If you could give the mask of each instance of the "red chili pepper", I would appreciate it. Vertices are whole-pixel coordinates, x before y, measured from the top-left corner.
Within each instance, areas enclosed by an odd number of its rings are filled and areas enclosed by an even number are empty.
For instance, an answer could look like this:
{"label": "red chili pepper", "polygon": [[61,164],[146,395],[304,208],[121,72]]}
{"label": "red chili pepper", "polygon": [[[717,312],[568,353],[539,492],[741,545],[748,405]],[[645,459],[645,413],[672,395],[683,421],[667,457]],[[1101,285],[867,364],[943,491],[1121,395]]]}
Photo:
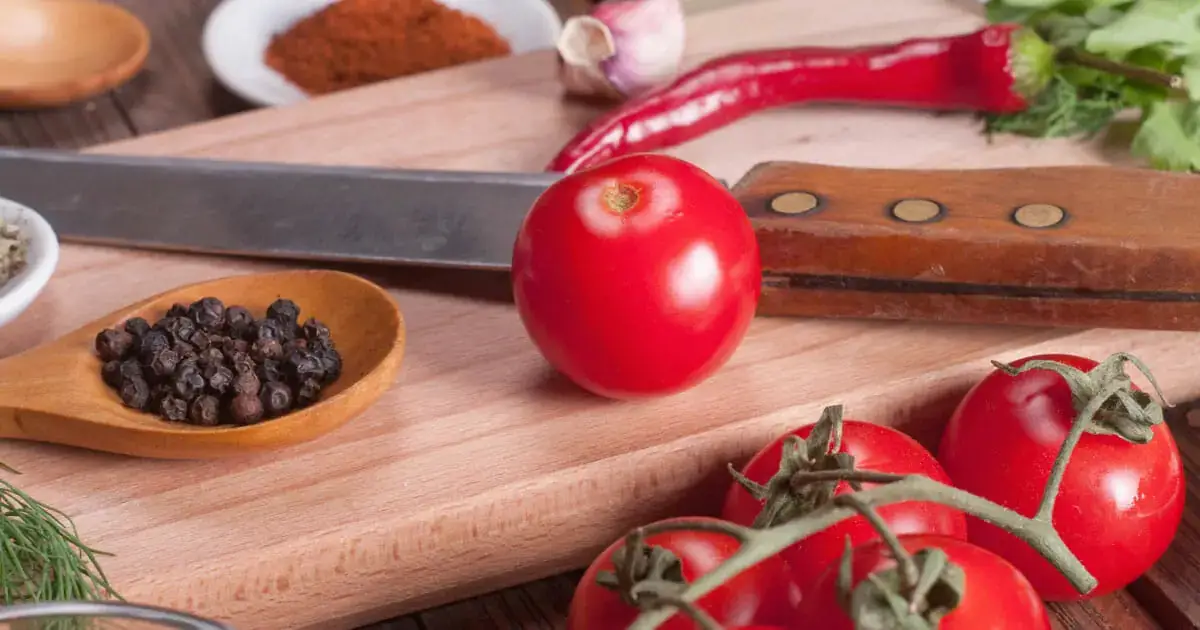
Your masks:
{"label": "red chili pepper", "polygon": [[892,44],[851,48],[807,47],[746,52],[713,59],[647,95],[626,102],[592,122],[560,151],[546,170],[570,173],[625,154],[651,151],[681,144],[760,111],[784,105],[811,102],[865,102],[891,106],[944,110],[972,110],[996,113],[1022,111],[1047,81],[1054,50],[1032,32],[1012,24],[996,24],[959,36],[914,39]]}

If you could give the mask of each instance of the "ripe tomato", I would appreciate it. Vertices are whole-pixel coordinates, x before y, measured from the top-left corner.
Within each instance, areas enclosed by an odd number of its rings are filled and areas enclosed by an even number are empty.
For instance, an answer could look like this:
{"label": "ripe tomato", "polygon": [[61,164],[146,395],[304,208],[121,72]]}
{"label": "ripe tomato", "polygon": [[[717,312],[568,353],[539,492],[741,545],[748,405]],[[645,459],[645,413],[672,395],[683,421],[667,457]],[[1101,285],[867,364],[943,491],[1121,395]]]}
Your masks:
{"label": "ripe tomato", "polygon": [[708,377],[728,360],[747,330],[760,297],[761,269],[757,240],[745,212],[722,184],[692,164],[664,155],[630,155],[567,176],[550,186],[537,200],[523,222],[514,246],[512,278],[515,303],[529,336],[550,363],[577,384],[597,394],[613,398],[637,398],[681,392]]}
{"label": "ripe tomato", "polygon": [[[1151,567],[1167,549],[1181,520],[1184,503],[1184,478],[1179,452],[1167,425],[1155,426],[1150,443],[1135,445],[1118,437],[1083,434],[1066,469],[1051,519],[1063,540],[1099,583],[1091,593],[1081,595],[1064,577],[1028,545],[999,528],[968,516],[969,540],[1004,557],[1026,575],[1045,600],[1058,601],[1076,600],[1102,595],[1123,588]],[[1061,376],[1045,370],[1033,370],[1014,377],[995,369],[969,392],[953,414],[939,448],[939,458],[956,486],[1027,516],[1034,516],[1055,458],[1076,416],[1069,385]],[[1073,355],[1054,354],[1025,358],[1012,364],[1018,366],[1031,359],[1051,359],[1088,372],[1097,362]]]}
{"label": "ripe tomato", "polygon": [[[778,557],[772,557],[746,570],[696,602],[700,607],[725,627],[779,624],[790,617],[794,608],[789,595],[784,564]],[[588,567],[571,601],[567,624],[568,630],[612,630],[628,627],[640,613],[639,609],[624,602],[618,593],[596,582],[599,572],[613,570],[613,553],[623,548],[624,540],[617,540]],[[672,552],[679,558],[684,579],[689,583],[713,569],[734,554],[742,544],[737,539],[720,533],[693,531],[675,531],[646,536],[645,544],[661,547]],[[684,613],[678,612],[659,628],[666,630],[696,630],[696,625]],[[694,518],[689,520],[718,520],[709,518]],[[664,522],[677,521],[681,519],[668,519]]]}
{"label": "ripe tomato", "polygon": [[[926,535],[900,536],[901,544],[911,553],[933,547],[941,548],[952,562],[965,572],[964,595],[958,606],[941,620],[938,630],[1049,630],[1051,626],[1046,609],[1027,579],[1010,564],[996,555],[961,539]],[[796,618],[803,621],[805,627],[824,630],[854,630],[854,623],[839,602],[837,586],[840,564],[835,563],[827,569],[801,603]],[[853,583],[856,587],[870,574],[895,567],[896,563],[890,551],[882,541],[877,540],[853,550]]]}
{"label": "ripe tomato", "polygon": [[[844,420],[841,452],[854,455],[856,469],[896,474],[921,474],[948,485],[949,479],[932,454],[909,436],[892,428],[861,421]],[[879,538],[878,534],[865,519],[860,516],[843,521],[788,548],[781,554],[791,569],[796,585],[802,593],[843,553],[847,535],[854,546]],[[955,509],[928,502],[905,502],[878,507],[877,512],[897,534],[938,534],[965,539],[968,533],[964,515]],[[758,452],[746,465],[741,473],[754,482],[764,483],[779,470],[785,439],[792,434],[807,439],[815,425],[807,425],[778,438]],[[763,505],[735,480],[728,491],[721,515],[725,520],[748,526],[753,524]],[[854,491],[847,483],[841,483],[834,492],[838,495]],[[862,484],[865,490],[874,484]]]}

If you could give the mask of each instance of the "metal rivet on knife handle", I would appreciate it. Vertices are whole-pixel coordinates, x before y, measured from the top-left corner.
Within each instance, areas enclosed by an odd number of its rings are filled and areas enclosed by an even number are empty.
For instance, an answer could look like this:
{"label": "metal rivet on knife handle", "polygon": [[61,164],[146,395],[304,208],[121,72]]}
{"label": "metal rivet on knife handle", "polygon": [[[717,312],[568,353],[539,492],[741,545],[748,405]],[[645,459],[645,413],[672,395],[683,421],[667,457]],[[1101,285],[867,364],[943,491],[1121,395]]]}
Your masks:
{"label": "metal rivet on knife handle", "polygon": [[1021,206],[1015,209],[1012,215],[1012,220],[1018,225],[1029,228],[1042,229],[1058,226],[1065,221],[1067,214],[1063,208],[1050,204],[1037,203]]}
{"label": "metal rivet on knife handle", "polygon": [[814,194],[802,191],[795,191],[780,194],[771,199],[768,204],[771,210],[778,213],[792,215],[799,215],[808,213],[818,210],[821,205],[821,199]]}
{"label": "metal rivet on knife handle", "polygon": [[942,205],[934,201],[926,199],[904,199],[894,203],[889,209],[889,214],[892,218],[909,223],[927,223],[939,220],[943,217],[946,211]]}

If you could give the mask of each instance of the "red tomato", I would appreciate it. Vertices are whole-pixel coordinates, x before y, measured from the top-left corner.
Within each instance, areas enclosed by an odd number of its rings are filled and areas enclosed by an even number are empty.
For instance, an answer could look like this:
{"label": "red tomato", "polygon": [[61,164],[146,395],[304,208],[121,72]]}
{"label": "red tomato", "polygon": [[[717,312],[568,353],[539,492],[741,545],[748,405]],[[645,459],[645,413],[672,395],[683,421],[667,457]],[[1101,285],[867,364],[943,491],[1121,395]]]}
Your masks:
{"label": "red tomato", "polygon": [[[1052,519],[1063,540],[1098,581],[1097,589],[1083,596],[1064,577],[1028,545],[999,528],[968,516],[969,540],[1004,557],[1026,575],[1045,600],[1058,601],[1078,600],[1112,592],[1124,587],[1150,568],[1167,549],[1181,520],[1185,497],[1183,470],[1177,446],[1166,424],[1155,426],[1150,443],[1138,446],[1115,436],[1082,435],[1065,472]],[[1013,377],[995,369],[968,393],[952,416],[939,448],[939,458],[956,486],[1030,517],[1035,513],[1055,458],[1076,415],[1068,383],[1052,371],[1035,370]],[[1051,359],[1087,371],[1098,363],[1078,356],[1056,354],[1025,358],[1013,364],[1019,365],[1030,359]]]}
{"label": "red tomato", "polygon": [[748,329],[760,296],[761,270],[757,240],[744,210],[720,182],[692,164],[664,155],[631,155],[562,178],[543,193],[526,216],[515,243],[512,276],[515,304],[528,333],[545,358],[562,373],[591,392],[613,398],[637,398],[681,392],[707,378],[727,361]]}
{"label": "red tomato", "polygon": [[[854,455],[857,469],[896,474],[922,474],[936,481],[949,484],[949,479],[932,454],[909,436],[892,428],[861,421],[844,420],[841,451]],[[781,553],[792,570],[796,585],[803,593],[827,567],[842,556],[847,535],[855,546],[878,538],[878,534],[863,517],[854,517],[807,538]],[[967,534],[966,520],[961,512],[935,503],[907,502],[878,507],[877,512],[897,534],[938,534],[965,539]],[[763,484],[778,471],[784,442],[789,434],[807,438],[815,425],[808,425],[778,438],[761,450],[747,464],[741,473],[753,481]],[[736,481],[729,488],[721,517],[735,523],[751,526],[763,505]],[[854,491],[847,483],[841,483],[835,492],[841,494]],[[865,490],[874,484],[862,484]]]}
{"label": "red tomato", "polygon": [[[951,561],[965,571],[965,586],[964,597],[957,607],[943,618],[938,626],[938,630],[1049,630],[1051,626],[1046,608],[1026,578],[1005,560],[994,554],[963,540],[939,536],[918,535],[900,537],[904,548],[913,553],[925,548],[938,547],[945,551]],[[840,604],[836,585],[840,566],[835,562],[822,576],[802,602],[796,616],[806,627],[823,630],[853,630],[854,624]],[[856,586],[872,573],[893,568],[896,562],[885,544],[877,540],[854,550],[852,583]]]}
{"label": "red tomato", "polygon": [[[698,601],[700,607],[725,627],[781,623],[790,617],[793,609],[787,588],[786,571],[779,557],[772,557],[750,568]],[[568,630],[615,630],[628,627],[640,613],[638,609],[625,603],[616,592],[596,582],[599,572],[613,570],[612,554],[623,546],[623,540],[619,540],[606,549],[589,567],[581,579],[570,606],[567,625]],[[674,553],[681,561],[684,580],[690,582],[712,570],[735,553],[742,544],[736,539],[720,533],[691,531],[677,531],[648,536],[645,544],[662,547]],[[698,627],[683,613],[677,613],[661,626],[662,630],[694,630]],[[709,518],[687,519],[717,521]],[[681,519],[666,519],[670,522]]]}

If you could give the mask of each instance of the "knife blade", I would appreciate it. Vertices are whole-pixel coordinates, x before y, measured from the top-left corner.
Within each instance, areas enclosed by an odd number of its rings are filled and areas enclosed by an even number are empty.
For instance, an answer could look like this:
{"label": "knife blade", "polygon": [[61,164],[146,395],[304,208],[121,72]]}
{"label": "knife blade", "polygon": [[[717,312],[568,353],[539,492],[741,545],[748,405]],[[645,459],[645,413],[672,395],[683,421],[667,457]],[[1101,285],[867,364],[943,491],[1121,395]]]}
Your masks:
{"label": "knife blade", "polygon": [[560,175],[529,173],[484,173],[306,166],[191,159],[100,155],[48,150],[0,149],[0,195],[31,207],[44,216],[63,241],[140,248],[303,260],[380,263],[503,270],[509,268],[514,240],[523,217],[538,195]]}
{"label": "knife blade", "polygon": [[[776,162],[757,165],[732,188],[758,234],[764,273],[760,314],[1085,327],[1200,330],[1200,217],[1191,200],[1200,198],[1200,180],[1193,175],[1108,167],[1055,167],[970,170],[893,170]],[[508,270],[512,245],[525,212],[558,174],[477,173],[374,169],[95,155],[50,151],[0,150],[0,194],[39,210],[66,241],[247,256]]]}

